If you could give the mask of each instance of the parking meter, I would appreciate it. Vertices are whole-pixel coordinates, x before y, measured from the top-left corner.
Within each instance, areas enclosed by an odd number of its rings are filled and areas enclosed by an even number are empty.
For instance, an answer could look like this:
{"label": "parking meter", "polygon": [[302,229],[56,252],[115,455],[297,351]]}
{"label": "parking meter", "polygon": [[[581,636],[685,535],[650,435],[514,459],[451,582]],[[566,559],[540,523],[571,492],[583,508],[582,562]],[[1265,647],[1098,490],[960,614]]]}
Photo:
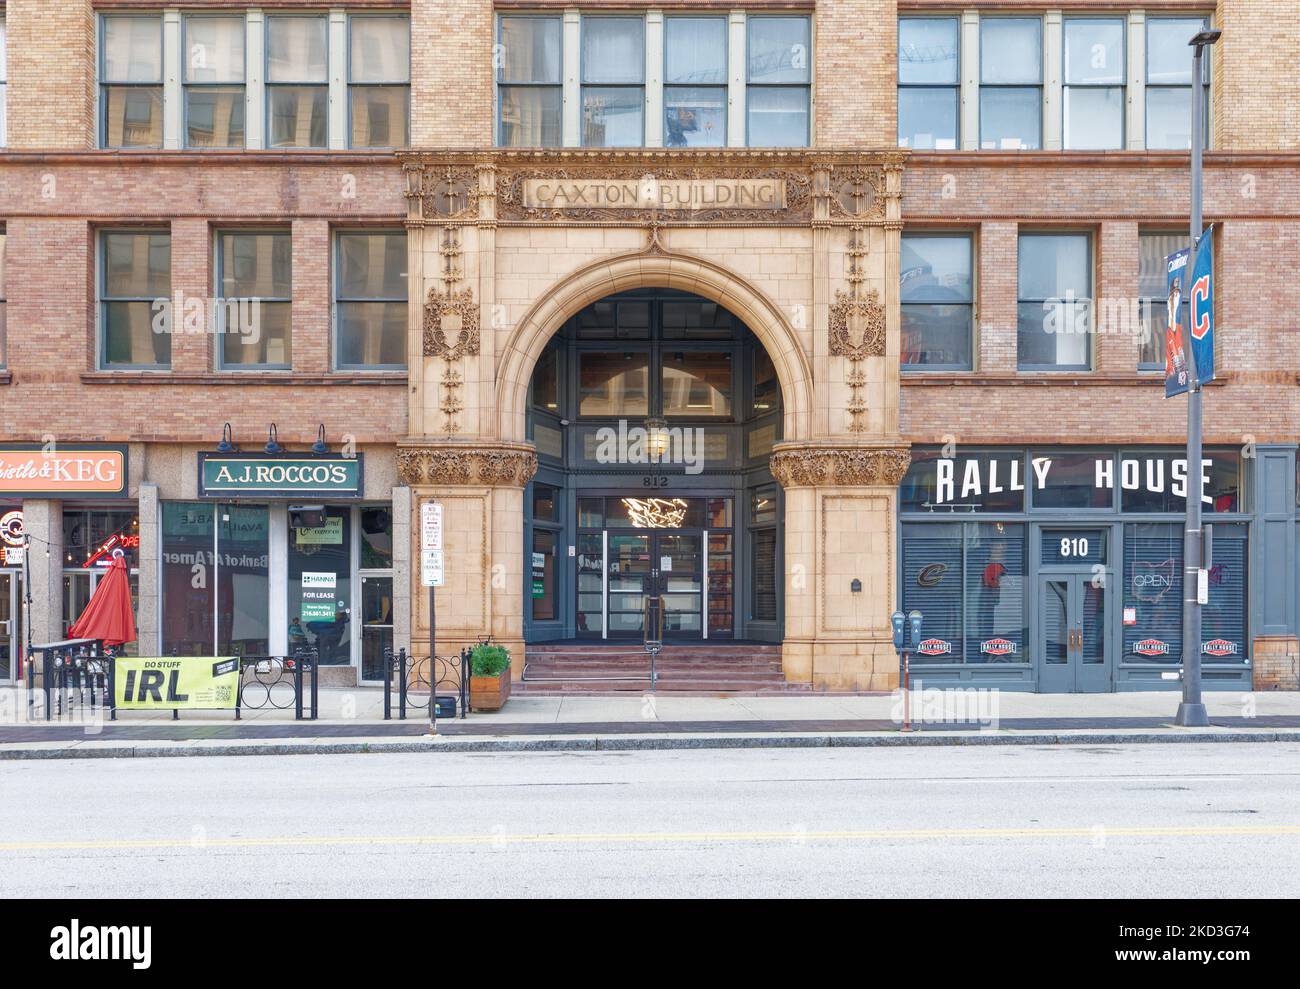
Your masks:
{"label": "parking meter", "polygon": [[911,637],[911,647],[914,651],[919,647],[922,637],[922,613],[914,609],[908,616],[910,625]]}
{"label": "parking meter", "polygon": [[905,616],[901,611],[897,611],[892,614],[891,619],[893,634],[893,643],[897,652],[901,652],[905,645]]}

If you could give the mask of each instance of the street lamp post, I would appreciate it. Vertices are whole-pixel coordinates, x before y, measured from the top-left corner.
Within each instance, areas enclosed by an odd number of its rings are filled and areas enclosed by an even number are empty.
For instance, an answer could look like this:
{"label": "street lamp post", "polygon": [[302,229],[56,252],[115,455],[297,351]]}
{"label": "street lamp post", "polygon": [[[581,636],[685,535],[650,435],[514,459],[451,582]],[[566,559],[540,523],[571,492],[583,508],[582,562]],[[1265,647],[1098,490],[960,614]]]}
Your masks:
{"label": "street lamp post", "polygon": [[[1196,727],[1210,724],[1202,698],[1201,655],[1201,612],[1200,595],[1203,561],[1203,537],[1201,517],[1203,490],[1202,444],[1202,398],[1200,376],[1195,362],[1194,349],[1189,347],[1187,364],[1189,375],[1188,405],[1186,514],[1184,544],[1182,663],[1183,667],[1182,698],[1174,721],[1181,726]],[[1191,108],[1190,247],[1184,279],[1195,270],[1198,243],[1203,227],[1202,203],[1203,87],[1202,67],[1204,50],[1219,39],[1222,31],[1206,29],[1196,34],[1189,43],[1193,47],[1192,92]]]}

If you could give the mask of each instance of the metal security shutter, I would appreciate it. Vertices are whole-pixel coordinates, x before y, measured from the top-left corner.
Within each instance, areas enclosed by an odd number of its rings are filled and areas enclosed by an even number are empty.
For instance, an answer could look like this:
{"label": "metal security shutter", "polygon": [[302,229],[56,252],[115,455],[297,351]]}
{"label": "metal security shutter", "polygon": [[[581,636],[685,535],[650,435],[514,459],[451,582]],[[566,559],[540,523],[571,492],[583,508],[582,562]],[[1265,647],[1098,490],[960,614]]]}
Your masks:
{"label": "metal security shutter", "polygon": [[775,621],[777,614],[776,571],[776,529],[759,529],[752,532],[752,540],[753,620]]}
{"label": "metal security shutter", "polygon": [[1215,523],[1213,527],[1213,559],[1209,574],[1209,603],[1202,608],[1203,663],[1243,663],[1247,660],[1248,542],[1246,525]]}
{"label": "metal security shutter", "polygon": [[966,662],[1014,662],[1026,660],[1027,632],[1025,603],[1026,543],[1023,525],[1004,524],[1000,533],[996,524],[967,524],[966,562]]}
{"label": "metal security shutter", "polygon": [[904,525],[902,554],[903,570],[902,605],[904,612],[919,610],[923,615],[923,638],[948,643],[949,651],[914,655],[914,662],[963,662],[962,625],[962,540],[960,524]]}

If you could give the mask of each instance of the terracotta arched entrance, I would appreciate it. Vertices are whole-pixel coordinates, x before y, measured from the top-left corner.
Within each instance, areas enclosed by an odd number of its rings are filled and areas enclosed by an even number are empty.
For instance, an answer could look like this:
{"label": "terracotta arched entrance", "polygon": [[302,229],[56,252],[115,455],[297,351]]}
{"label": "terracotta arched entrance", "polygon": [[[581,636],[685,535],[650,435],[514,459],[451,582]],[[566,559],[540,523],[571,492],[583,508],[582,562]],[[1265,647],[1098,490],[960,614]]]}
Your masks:
{"label": "terracotta arched entrance", "polygon": [[788,440],[808,438],[812,421],[811,368],[802,343],[777,306],[766,296],[737,275],[712,262],[692,255],[664,252],[625,255],[588,264],[560,282],[529,310],[510,336],[501,356],[496,382],[499,436],[506,440],[524,441],[528,386],[535,366],[548,341],[570,317],[587,305],[613,293],[635,288],[668,288],[694,293],[726,307],[755,333],[773,361],[781,385],[784,412],[783,435]]}

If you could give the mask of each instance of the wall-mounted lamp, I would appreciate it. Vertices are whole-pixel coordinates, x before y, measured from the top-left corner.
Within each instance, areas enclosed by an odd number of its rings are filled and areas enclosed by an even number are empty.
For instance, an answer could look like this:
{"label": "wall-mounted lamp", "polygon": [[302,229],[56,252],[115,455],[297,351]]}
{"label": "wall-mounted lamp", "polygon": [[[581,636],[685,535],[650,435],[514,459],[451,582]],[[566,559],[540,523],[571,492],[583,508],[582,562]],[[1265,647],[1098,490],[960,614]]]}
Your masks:
{"label": "wall-mounted lamp", "polygon": [[325,437],[325,428],[322,422],[319,426],[316,440],[311,447],[311,452],[315,455],[320,456],[328,453],[328,447]]}
{"label": "wall-mounted lamp", "polygon": [[652,417],[645,420],[645,428],[647,436],[647,445],[648,451],[656,463],[661,462],[668,452],[670,439],[668,422],[665,418]]}
{"label": "wall-mounted lamp", "polygon": [[862,589],[862,583],[860,579],[854,578],[851,582],[850,587],[851,593],[861,593]]}
{"label": "wall-mounted lamp", "polygon": [[222,437],[217,447],[217,452],[223,454],[229,454],[237,452],[238,448],[233,442],[233,436],[231,424],[227,422],[223,424]]}
{"label": "wall-mounted lamp", "polygon": [[271,423],[268,430],[268,440],[264,448],[264,452],[269,455],[276,455],[284,453],[285,449],[278,441],[278,433],[276,423]]}

